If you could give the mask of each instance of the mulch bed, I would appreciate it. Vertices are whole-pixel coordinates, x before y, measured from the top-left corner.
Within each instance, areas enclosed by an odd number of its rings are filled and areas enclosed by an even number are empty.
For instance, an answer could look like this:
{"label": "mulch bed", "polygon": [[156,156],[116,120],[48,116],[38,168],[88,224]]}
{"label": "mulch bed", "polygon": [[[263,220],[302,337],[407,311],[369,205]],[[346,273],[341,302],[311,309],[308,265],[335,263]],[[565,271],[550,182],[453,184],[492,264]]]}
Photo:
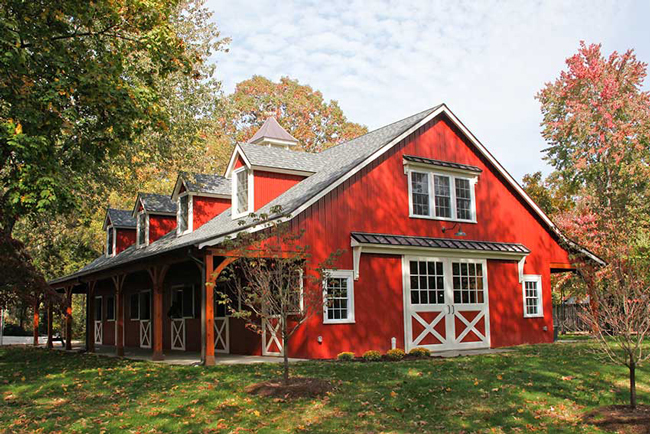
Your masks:
{"label": "mulch bed", "polygon": [[333,389],[332,385],[328,381],[316,378],[302,377],[289,378],[289,382],[286,386],[281,379],[252,384],[246,387],[245,391],[250,394],[268,397],[272,397],[284,399],[290,399],[304,397],[314,398],[325,394]]}
{"label": "mulch bed", "polygon": [[588,413],[583,416],[583,421],[590,424],[606,430],[624,434],[650,434],[650,406],[646,405],[638,405],[635,410],[630,409],[629,406],[619,405],[613,405],[594,410]]}

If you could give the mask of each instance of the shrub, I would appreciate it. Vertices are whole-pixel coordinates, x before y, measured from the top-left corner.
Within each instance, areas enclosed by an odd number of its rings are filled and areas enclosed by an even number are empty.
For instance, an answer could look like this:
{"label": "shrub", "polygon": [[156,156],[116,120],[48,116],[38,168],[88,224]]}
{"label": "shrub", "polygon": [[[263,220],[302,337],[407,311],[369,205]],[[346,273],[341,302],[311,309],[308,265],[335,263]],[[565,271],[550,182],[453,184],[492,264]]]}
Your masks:
{"label": "shrub", "polygon": [[430,356],[431,352],[427,348],[418,347],[411,349],[409,352],[410,355],[417,357],[426,357]]}
{"label": "shrub", "polygon": [[370,350],[366,352],[362,356],[365,361],[377,361],[381,360],[381,353],[378,351],[372,350]]}
{"label": "shrub", "polygon": [[355,356],[354,353],[350,352],[342,352],[337,355],[337,360],[342,361],[351,361],[353,360]]}
{"label": "shrub", "polygon": [[386,352],[386,355],[388,359],[395,361],[401,360],[405,357],[405,353],[402,349],[396,348],[397,349],[392,349]]}

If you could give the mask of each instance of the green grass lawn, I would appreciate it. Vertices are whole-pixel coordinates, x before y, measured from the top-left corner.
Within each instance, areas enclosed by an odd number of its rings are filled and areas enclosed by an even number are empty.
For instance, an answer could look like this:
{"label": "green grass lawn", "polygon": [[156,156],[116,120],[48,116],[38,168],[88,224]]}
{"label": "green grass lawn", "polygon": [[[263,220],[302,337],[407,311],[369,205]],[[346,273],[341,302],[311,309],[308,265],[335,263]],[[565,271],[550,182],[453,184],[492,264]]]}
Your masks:
{"label": "green grass lawn", "polygon": [[[0,432],[95,433],[124,432],[139,433],[181,432],[195,433],[356,432],[424,432],[489,433],[538,431],[555,433],[602,432],[592,426],[582,425],[580,415],[599,406],[626,403],[626,369],[602,363],[593,352],[593,343],[582,342],[518,347],[509,353],[448,359],[433,359],[390,363],[308,362],[293,365],[293,374],[329,379],[337,385],[335,391],[321,399],[299,399],[288,402],[248,395],[242,390],[246,385],[274,378],[280,375],[280,365],[269,364],[205,367],[174,366],[36,349],[0,348]],[[639,403],[650,403],[650,369],[638,370]]]}

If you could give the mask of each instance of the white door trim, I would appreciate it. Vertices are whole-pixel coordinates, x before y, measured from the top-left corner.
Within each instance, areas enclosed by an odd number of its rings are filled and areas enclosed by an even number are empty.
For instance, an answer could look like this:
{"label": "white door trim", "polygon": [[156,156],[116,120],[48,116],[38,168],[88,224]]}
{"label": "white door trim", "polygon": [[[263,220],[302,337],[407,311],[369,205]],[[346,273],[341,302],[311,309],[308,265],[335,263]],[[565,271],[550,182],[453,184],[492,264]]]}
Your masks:
{"label": "white door trim", "polygon": [[[94,323],[94,343],[98,345],[103,345],[103,315],[104,311],[103,300],[103,296],[94,296],[94,302],[93,309],[95,309],[95,312],[92,313],[95,314]],[[99,319],[96,318],[96,312],[98,299],[101,304],[101,318]]]}
{"label": "white door trim", "polygon": [[140,320],[140,348],[151,348],[151,320]]}
{"label": "white door trim", "polygon": [[171,318],[171,350],[185,350],[186,335],[185,318]]}
{"label": "white door trim", "polygon": [[[265,317],[262,322],[262,355],[268,355],[279,356],[283,355],[283,350],[282,343],[280,339],[281,334],[280,331],[280,327],[281,323],[278,316],[271,316],[269,317]],[[280,350],[279,352],[273,351],[269,351],[274,342]],[[271,324],[268,318],[278,319],[277,324],[274,326]],[[270,336],[270,340],[267,336],[267,331]]]}
{"label": "white door trim", "polygon": [[215,340],[214,344],[216,353],[222,353],[229,354],[229,316],[223,317],[214,317],[214,332]]}

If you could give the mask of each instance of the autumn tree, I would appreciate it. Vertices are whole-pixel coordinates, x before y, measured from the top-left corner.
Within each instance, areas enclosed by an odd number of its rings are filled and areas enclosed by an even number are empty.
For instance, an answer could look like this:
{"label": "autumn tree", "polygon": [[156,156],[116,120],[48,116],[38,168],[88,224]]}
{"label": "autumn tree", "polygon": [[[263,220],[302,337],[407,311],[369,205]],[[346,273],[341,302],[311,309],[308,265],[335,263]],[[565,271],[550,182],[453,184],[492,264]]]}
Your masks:
{"label": "autumn tree", "polygon": [[293,231],[280,207],[275,207],[269,214],[275,217],[269,220],[269,215],[249,215],[248,222],[259,226],[261,230],[253,232],[241,231],[236,237],[225,242],[224,249],[234,256],[239,258],[224,275],[224,280],[229,291],[220,291],[217,295],[217,299],[228,306],[231,316],[245,320],[248,328],[260,334],[265,334],[280,341],[284,363],[283,381],[286,386],[289,381],[288,347],[292,336],[309,318],[322,313],[324,304],[327,300],[323,300],[322,283],[339,252],[332,253],[323,263],[317,264],[312,263],[309,247],[301,244],[302,232]]}
{"label": "autumn tree", "polygon": [[541,104],[543,117],[542,134],[549,144],[545,156],[563,179],[577,190],[576,206],[563,213],[556,214],[555,219],[570,236],[588,247],[607,262],[607,266],[595,268],[593,262],[583,256],[574,258],[578,273],[584,278],[592,303],[587,318],[604,351],[612,361],[627,366],[630,372],[630,405],[636,405],[635,382],[635,369],[644,359],[643,337],[648,333],[649,278],[648,265],[648,213],[650,209],[650,93],[641,90],[648,65],[639,61],[631,50],[621,54],[615,52],[606,57],[601,54],[601,46],[581,43],[578,53],[566,60],[567,68],[556,81],[546,84],[537,96]]}
{"label": "autumn tree", "polygon": [[235,142],[245,142],[251,137],[269,116],[275,116],[281,125],[300,142],[299,146],[304,150],[311,152],[318,152],[335,145],[357,137],[367,132],[367,128],[359,124],[348,121],[336,100],[326,101],[321,92],[288,77],[283,77],[277,83],[258,75],[238,83],[234,92],[227,97],[223,113],[220,120],[228,137]]}

